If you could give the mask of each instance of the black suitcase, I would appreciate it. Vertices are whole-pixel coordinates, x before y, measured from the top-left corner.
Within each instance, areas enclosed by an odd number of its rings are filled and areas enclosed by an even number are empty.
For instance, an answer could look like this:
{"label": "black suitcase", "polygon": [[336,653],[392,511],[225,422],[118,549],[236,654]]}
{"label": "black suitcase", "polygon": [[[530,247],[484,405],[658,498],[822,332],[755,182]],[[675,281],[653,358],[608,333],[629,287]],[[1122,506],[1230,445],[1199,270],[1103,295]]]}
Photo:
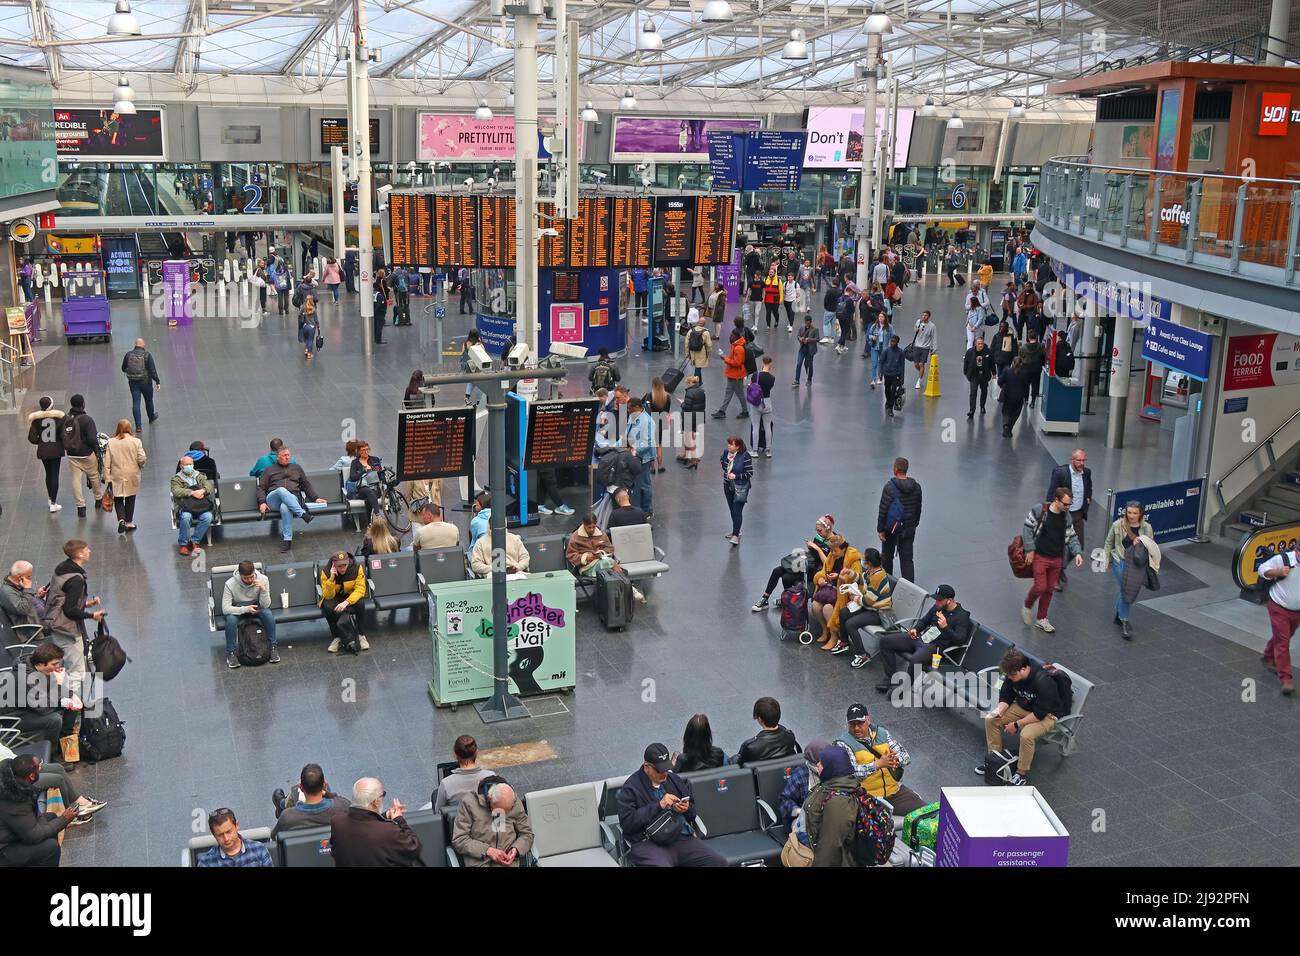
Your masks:
{"label": "black suitcase", "polygon": [[663,386],[668,393],[673,393],[675,389],[683,380],[685,376],[682,368],[674,367],[665,371],[662,376]]}
{"label": "black suitcase", "polygon": [[596,575],[596,589],[595,602],[598,615],[607,630],[624,630],[631,621],[633,616],[632,582],[625,572],[610,570],[599,570]]}

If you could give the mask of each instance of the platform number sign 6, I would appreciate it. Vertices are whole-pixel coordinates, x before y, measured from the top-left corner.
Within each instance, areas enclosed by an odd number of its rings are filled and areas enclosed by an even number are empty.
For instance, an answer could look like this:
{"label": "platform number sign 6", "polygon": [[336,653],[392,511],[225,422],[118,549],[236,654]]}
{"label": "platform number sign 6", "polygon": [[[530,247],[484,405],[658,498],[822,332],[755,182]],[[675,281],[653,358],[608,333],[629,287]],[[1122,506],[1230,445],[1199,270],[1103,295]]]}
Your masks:
{"label": "platform number sign 6", "polygon": [[265,211],[262,206],[263,193],[261,184],[257,183],[246,183],[243,188],[243,192],[246,194],[247,198],[243,211],[244,214],[261,214]]}
{"label": "platform number sign 6", "polygon": [[966,188],[964,183],[957,183],[952,190],[950,198],[950,204],[953,209],[963,209],[966,205]]}
{"label": "platform number sign 6", "polygon": [[1034,207],[1036,203],[1036,196],[1039,184],[1036,182],[1026,182],[1023,187],[1023,193],[1022,210],[1028,210]]}

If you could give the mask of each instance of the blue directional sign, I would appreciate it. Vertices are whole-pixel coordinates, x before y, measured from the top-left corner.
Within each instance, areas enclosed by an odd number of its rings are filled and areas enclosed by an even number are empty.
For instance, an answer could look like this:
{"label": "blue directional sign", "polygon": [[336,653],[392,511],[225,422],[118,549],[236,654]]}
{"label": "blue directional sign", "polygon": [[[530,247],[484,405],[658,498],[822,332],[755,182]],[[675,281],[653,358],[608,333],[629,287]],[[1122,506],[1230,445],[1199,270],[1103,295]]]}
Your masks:
{"label": "blue directional sign", "polygon": [[710,131],[708,135],[712,183],[712,188],[717,191],[796,191],[799,187],[807,134],[802,131],[757,130],[753,131]]}
{"label": "blue directional sign", "polygon": [[710,161],[712,190],[718,191],[740,192],[741,187],[741,153],[743,146],[738,140],[738,136],[730,131],[722,130],[707,132]]}
{"label": "blue directional sign", "polygon": [[1146,330],[1141,354],[1143,358],[1185,374],[1199,381],[1206,381],[1209,375],[1213,337],[1198,330],[1179,325],[1156,318],[1152,318]]}

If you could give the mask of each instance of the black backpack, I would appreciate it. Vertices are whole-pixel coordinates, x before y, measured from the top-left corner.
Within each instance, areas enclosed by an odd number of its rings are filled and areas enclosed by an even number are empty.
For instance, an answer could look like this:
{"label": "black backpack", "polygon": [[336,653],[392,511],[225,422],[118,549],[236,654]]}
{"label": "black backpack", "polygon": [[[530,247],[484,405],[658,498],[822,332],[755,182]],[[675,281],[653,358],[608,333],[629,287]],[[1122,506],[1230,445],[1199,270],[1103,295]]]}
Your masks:
{"label": "black backpack", "polygon": [[846,320],[851,320],[854,318],[855,308],[852,300],[846,296],[842,296],[837,303],[836,308],[836,318],[841,321]]}
{"label": "black backpack", "polygon": [[704,343],[702,331],[698,328],[691,330],[687,338],[687,350],[690,352],[696,352],[703,348]]}
{"label": "black backpack", "polygon": [[99,717],[83,717],[79,737],[80,756],[82,760],[92,763],[117,757],[122,754],[126,738],[124,722],[120,719],[111,701],[106,698],[101,701],[101,713]]}
{"label": "black backpack", "polygon": [[105,681],[110,681],[118,675],[129,660],[119,641],[108,632],[106,618],[101,618],[97,626],[96,634],[91,644],[90,655],[96,672],[100,673]]}
{"label": "black backpack", "polygon": [[1067,379],[1072,375],[1075,363],[1074,352],[1066,338],[1060,337],[1057,343],[1055,359],[1055,373],[1058,378]]}
{"label": "black backpack", "polygon": [[241,616],[238,623],[236,656],[240,664],[247,666],[259,666],[269,662],[271,654],[271,646],[261,621],[257,616]]}
{"label": "black backpack", "polygon": [[92,452],[85,451],[79,421],[81,414],[74,414],[64,418],[59,434],[60,443],[65,451],[72,457],[84,457]]}
{"label": "black backpack", "polygon": [[1059,719],[1069,715],[1072,711],[1073,699],[1072,683],[1068,674],[1051,664],[1045,664],[1042,668],[1043,672],[1055,681],[1057,693],[1062,703],[1062,708],[1064,712],[1055,716]]}
{"label": "black backpack", "polygon": [[136,348],[127,353],[125,361],[126,375],[129,380],[137,381],[144,380],[147,376],[147,353]]}
{"label": "black backpack", "polygon": [[613,379],[612,370],[609,364],[604,362],[598,362],[593,370],[591,380],[591,384],[593,392],[597,391],[602,388],[608,389],[613,383]]}
{"label": "black backpack", "polygon": [[340,640],[340,649],[355,655],[360,654],[359,634],[354,616],[350,613],[344,613],[338,617],[337,624]]}

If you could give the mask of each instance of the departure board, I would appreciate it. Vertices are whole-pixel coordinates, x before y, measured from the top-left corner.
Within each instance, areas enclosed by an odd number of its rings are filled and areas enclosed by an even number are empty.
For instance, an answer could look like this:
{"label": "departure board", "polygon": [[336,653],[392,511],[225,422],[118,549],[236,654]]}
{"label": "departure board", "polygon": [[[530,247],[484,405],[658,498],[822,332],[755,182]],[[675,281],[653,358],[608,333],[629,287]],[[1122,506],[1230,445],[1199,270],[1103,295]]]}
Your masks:
{"label": "departure board", "polygon": [[398,413],[397,462],[397,481],[471,476],[474,468],[474,409],[469,408],[404,411]]}
{"label": "departure board", "polygon": [[617,268],[632,267],[648,268],[650,264],[651,243],[654,215],[654,201],[649,198],[634,198],[614,197],[612,201],[612,266]]}
{"label": "departure board", "polygon": [[515,201],[513,197],[479,197],[480,265],[485,268],[513,268],[516,264],[516,239],[517,225]]}
{"label": "departure board", "polygon": [[585,466],[591,462],[599,400],[592,398],[533,402],[529,408],[526,467],[532,469],[571,466]]}
{"label": "departure board", "polygon": [[694,250],[692,264],[715,265],[727,264],[731,262],[734,247],[735,197],[731,195],[697,196],[697,210],[695,220]]}
{"label": "departure board", "polygon": [[696,197],[657,196],[655,200],[653,262],[654,266],[680,266],[693,264],[695,237]]}
{"label": "departure board", "polygon": [[431,266],[432,240],[431,210],[433,197],[428,195],[391,194],[388,203],[390,219],[391,264],[408,267]]}
{"label": "departure board", "polygon": [[432,265],[477,267],[479,242],[478,203],[476,197],[464,196],[435,196],[433,204],[433,234]]}
{"label": "departure board", "polygon": [[611,263],[610,238],[610,203],[608,198],[579,199],[577,216],[570,221],[568,265],[573,268],[609,268]]}
{"label": "departure board", "polygon": [[552,228],[558,233],[554,236],[541,236],[539,241],[538,268],[565,268],[568,264],[568,243],[569,221],[561,218],[555,218],[555,203],[543,202],[538,204],[539,212],[539,229]]}
{"label": "departure board", "polygon": [[[340,146],[346,155],[350,154],[349,129],[347,117],[321,117],[320,122],[320,153],[328,154],[333,146]],[[369,144],[372,157],[379,154],[381,144],[379,119],[372,117],[369,121]]]}
{"label": "departure board", "polygon": [[580,287],[580,273],[573,271],[555,271],[552,301],[563,303],[581,302]]}

